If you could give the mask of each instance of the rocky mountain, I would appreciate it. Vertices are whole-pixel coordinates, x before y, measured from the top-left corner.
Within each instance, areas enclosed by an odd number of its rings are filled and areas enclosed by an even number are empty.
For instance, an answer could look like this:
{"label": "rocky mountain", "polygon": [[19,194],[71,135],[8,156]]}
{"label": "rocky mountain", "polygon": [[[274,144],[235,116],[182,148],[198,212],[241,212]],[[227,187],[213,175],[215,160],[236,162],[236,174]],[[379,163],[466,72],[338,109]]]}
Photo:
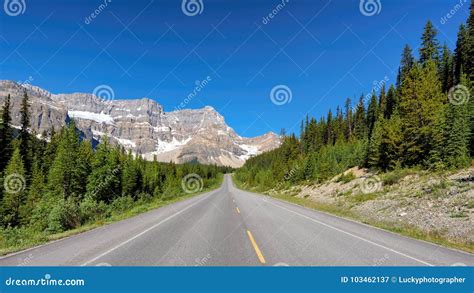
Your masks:
{"label": "rocky mountain", "polygon": [[58,129],[67,123],[70,119],[74,119],[78,129],[82,131],[86,138],[99,140],[107,138],[113,143],[117,143],[137,154],[141,154],[147,159],[151,160],[155,158],[159,161],[167,162],[172,161],[178,163],[193,161],[208,164],[213,164],[240,167],[249,157],[278,147],[281,139],[274,133],[270,132],[262,136],[251,138],[245,138],[240,136],[224,122],[224,117],[211,107],[193,110],[182,110],[170,112],[165,112],[162,106],[152,100],[147,98],[128,100],[119,100],[105,101],[94,95],[84,93],[62,94],[53,94],[43,89],[27,84],[21,84],[11,81],[0,81],[0,101],[2,105],[6,96],[10,93],[12,104],[11,110],[14,127],[20,125],[20,107],[23,94],[25,90],[30,98],[31,124],[32,130],[37,133],[39,137],[53,128]]}

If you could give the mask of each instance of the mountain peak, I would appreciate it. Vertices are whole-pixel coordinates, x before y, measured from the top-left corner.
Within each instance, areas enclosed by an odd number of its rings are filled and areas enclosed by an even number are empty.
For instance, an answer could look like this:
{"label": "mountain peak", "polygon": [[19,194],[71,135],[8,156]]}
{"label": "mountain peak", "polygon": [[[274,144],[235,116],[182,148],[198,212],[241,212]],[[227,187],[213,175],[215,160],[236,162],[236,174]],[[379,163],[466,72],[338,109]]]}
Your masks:
{"label": "mountain peak", "polygon": [[0,104],[8,93],[12,96],[13,125],[20,125],[19,112],[21,101],[23,95],[22,88],[26,88],[32,102],[31,111],[31,124],[36,132],[50,131],[52,127],[58,129],[65,125],[69,119],[74,119],[77,127],[83,134],[84,138],[100,140],[107,137],[111,143],[119,144],[137,154],[142,154],[147,160],[156,158],[160,161],[181,163],[191,161],[196,161],[206,164],[228,165],[234,167],[241,167],[248,158],[280,146],[280,139],[274,133],[270,132],[258,137],[250,138],[243,138],[236,134],[234,130],[225,123],[224,117],[211,106],[206,106],[200,109],[187,109],[170,112],[164,112],[163,107],[155,101],[147,97],[138,99],[116,100],[106,100],[89,93],[57,94],[52,94],[41,88],[30,85],[24,87],[12,81],[0,81]]}

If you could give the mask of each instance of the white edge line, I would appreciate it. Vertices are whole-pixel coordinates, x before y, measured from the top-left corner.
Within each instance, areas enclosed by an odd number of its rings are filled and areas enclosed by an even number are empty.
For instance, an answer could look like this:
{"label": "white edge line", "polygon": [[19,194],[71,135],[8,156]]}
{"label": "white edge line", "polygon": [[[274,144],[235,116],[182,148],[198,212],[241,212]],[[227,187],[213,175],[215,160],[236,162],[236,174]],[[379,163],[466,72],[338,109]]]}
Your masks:
{"label": "white edge line", "polygon": [[119,248],[132,241],[140,237],[150,231],[156,228],[162,224],[166,222],[180,214],[208,198],[211,194],[208,194],[207,196],[183,209],[169,216],[158,223],[150,227],[138,234],[121,243],[106,251],[92,259],[82,264],[81,266],[86,266]]}
{"label": "white edge line", "polygon": [[291,210],[278,204],[273,203],[269,201],[267,201],[271,204],[280,208],[288,211],[295,214],[324,226],[329,228],[335,230],[353,237],[371,244],[384,249],[388,250],[392,252],[413,260],[419,262],[428,266],[434,266],[434,265],[403,253],[395,250],[391,248],[385,246],[374,242],[364,238],[338,228],[332,226],[305,215],[299,213]]}

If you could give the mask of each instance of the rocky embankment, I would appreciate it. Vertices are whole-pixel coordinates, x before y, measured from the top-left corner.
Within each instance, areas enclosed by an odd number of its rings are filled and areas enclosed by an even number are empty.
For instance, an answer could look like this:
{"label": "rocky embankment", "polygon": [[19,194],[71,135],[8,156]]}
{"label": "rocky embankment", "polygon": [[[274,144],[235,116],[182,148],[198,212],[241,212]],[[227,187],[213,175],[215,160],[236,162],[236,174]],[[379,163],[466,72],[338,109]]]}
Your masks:
{"label": "rocky embankment", "polygon": [[474,167],[460,171],[448,173],[430,173],[426,171],[406,170],[401,170],[383,174],[374,174],[365,169],[353,168],[322,184],[308,184],[296,186],[282,190],[270,190],[268,194],[285,194],[300,198],[305,198],[311,201],[338,209],[351,215],[364,222],[390,228],[395,231],[408,231],[407,235],[417,236],[421,233],[429,238],[443,239],[448,242],[458,244],[470,251],[474,251]]}

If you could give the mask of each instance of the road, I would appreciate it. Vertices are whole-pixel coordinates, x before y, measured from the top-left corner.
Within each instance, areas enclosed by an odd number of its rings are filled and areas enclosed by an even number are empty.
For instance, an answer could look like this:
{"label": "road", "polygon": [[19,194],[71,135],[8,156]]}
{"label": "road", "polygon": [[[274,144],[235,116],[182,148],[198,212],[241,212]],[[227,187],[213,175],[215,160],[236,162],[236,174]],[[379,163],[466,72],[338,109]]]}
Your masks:
{"label": "road", "polygon": [[118,222],[18,253],[0,258],[0,266],[32,265],[37,266],[82,266],[288,266],[429,266],[474,265],[474,255],[441,247],[433,244],[408,238],[362,224],[305,208],[271,198],[237,189],[233,184],[230,176],[226,175],[223,184],[219,189]]}

